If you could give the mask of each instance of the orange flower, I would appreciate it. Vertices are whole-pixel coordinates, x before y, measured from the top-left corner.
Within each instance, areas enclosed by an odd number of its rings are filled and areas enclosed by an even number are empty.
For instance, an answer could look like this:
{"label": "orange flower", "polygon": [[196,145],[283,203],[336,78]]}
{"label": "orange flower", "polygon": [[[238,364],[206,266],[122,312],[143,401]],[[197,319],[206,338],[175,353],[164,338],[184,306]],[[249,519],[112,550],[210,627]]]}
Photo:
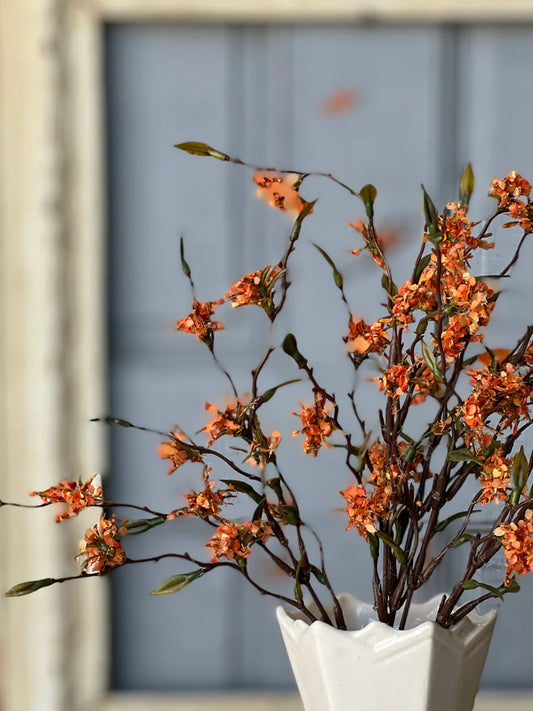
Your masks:
{"label": "orange flower", "polygon": [[376,533],[376,522],[380,519],[387,519],[389,515],[387,509],[391,501],[391,496],[392,490],[390,484],[386,487],[377,484],[370,496],[362,485],[354,485],[341,492],[347,503],[345,509],[349,519],[346,530],[355,527],[360,535],[368,541],[368,533]]}
{"label": "orange flower", "polygon": [[191,516],[197,516],[202,519],[206,520],[210,517],[218,517],[222,506],[226,505],[226,500],[236,496],[233,486],[223,489],[216,489],[217,483],[209,479],[210,468],[206,467],[203,474],[204,484],[204,489],[199,493],[194,491],[184,495],[187,502],[187,506],[176,510],[167,516],[169,520],[173,519],[180,515]]}
{"label": "orange flower", "polygon": [[69,504],[69,511],[56,516],[56,521],[59,522],[68,518],[76,516],[83,510],[91,506],[101,506],[103,502],[102,487],[92,485],[96,475],[84,483],[72,481],[62,481],[43,492],[32,491],[29,496],[37,496],[41,497],[42,501],[47,504],[60,502]]}
{"label": "orange flower", "polygon": [[210,446],[220,437],[226,435],[237,437],[241,434],[244,428],[244,424],[243,420],[247,407],[239,401],[228,404],[224,412],[219,411],[217,407],[213,404],[206,402],[205,407],[206,411],[215,413],[214,419],[206,425],[203,429],[209,436],[208,446]]}
{"label": "orange flower", "polygon": [[356,320],[351,316],[349,324],[349,333],[345,340],[347,344],[348,352],[356,352],[361,355],[370,352],[381,354],[385,351],[389,341],[389,337],[383,326],[387,323],[387,319],[381,319],[369,325],[365,324],[363,319]]}
{"label": "orange flower", "polygon": [[511,363],[507,363],[505,367],[495,374],[485,369],[468,371],[473,387],[472,395],[463,402],[462,411],[465,422],[471,428],[479,428],[492,413],[501,415],[501,424],[503,428],[514,426],[515,430],[521,418],[529,419],[529,408],[532,396],[531,389],[524,379],[515,369]]}
{"label": "orange flower", "polygon": [[517,225],[521,227],[524,231],[528,233],[533,231],[533,205],[528,202],[527,204],[519,200],[512,200],[507,208],[508,213],[513,219],[513,220],[502,225],[503,228],[509,228]]}
{"label": "orange flower", "polygon": [[291,174],[279,175],[275,173],[256,173],[253,177],[254,182],[258,185],[256,196],[273,206],[290,214],[297,215],[302,209],[306,205],[306,201],[299,195],[299,188],[300,176],[296,174]]}
{"label": "orange flower", "polygon": [[266,522],[259,520],[251,522],[246,522],[241,525],[229,523],[224,523],[218,527],[215,535],[206,543],[206,547],[212,548],[213,553],[211,559],[212,562],[218,562],[222,557],[231,560],[237,559],[237,562],[242,562],[250,556],[253,543],[266,541],[272,533],[270,525]]}
{"label": "orange flower", "polygon": [[513,574],[520,575],[533,571],[533,509],[527,509],[524,514],[524,517],[517,522],[513,522],[509,524],[502,524],[493,532],[497,536],[502,536],[502,543],[506,559],[507,559],[505,584],[508,585]]}
{"label": "orange flower", "polygon": [[414,323],[414,317],[413,312],[418,309],[427,312],[436,310],[437,304],[433,283],[434,279],[434,271],[432,265],[423,271],[418,283],[414,284],[409,280],[402,284],[394,298],[393,315],[402,326],[406,326],[410,323]]}
{"label": "orange flower", "polygon": [[389,397],[396,397],[407,394],[410,384],[411,368],[401,364],[397,364],[384,371],[381,377],[372,378],[378,382],[378,389],[385,392]]}
{"label": "orange flower", "polygon": [[229,291],[225,293],[225,298],[232,302],[232,307],[238,307],[248,305],[257,305],[264,308],[267,313],[271,312],[272,308],[273,290],[273,283],[280,273],[282,269],[278,266],[272,267],[269,266],[264,269],[256,271],[246,275],[231,286]]}
{"label": "orange flower", "polygon": [[120,566],[127,560],[121,541],[121,536],[125,535],[125,529],[117,527],[114,516],[110,519],[101,516],[96,525],[86,531],[85,538],[80,544],[80,552],[77,557],[84,572],[99,574]]}
{"label": "orange flower", "polygon": [[531,187],[530,183],[519,175],[516,171],[512,171],[506,178],[500,179],[493,179],[489,191],[489,195],[498,198],[499,202],[499,208],[503,208],[507,206],[512,199],[522,196],[528,196],[531,191]]}
{"label": "orange flower", "polygon": [[[160,443],[158,447],[158,453],[161,458],[170,460],[170,465],[167,473],[170,475],[187,461],[196,462],[202,462],[201,456],[192,453],[192,449],[182,447],[177,440],[172,438],[167,442]],[[171,433],[175,438],[184,440],[186,435],[177,428],[174,428]]]}
{"label": "orange flower", "polygon": [[311,406],[302,406],[301,410],[299,414],[294,412],[292,414],[301,417],[302,429],[298,430],[292,432],[292,437],[302,433],[306,438],[302,445],[305,453],[316,457],[321,447],[332,433],[337,428],[334,421],[327,413],[334,407],[331,403],[325,404],[325,397],[321,394],[317,392],[315,395],[315,403]]}
{"label": "orange flower", "polygon": [[483,490],[482,497],[480,501],[482,505],[489,503],[493,503],[497,504],[502,501],[506,501],[508,497],[508,490],[510,483],[509,461],[495,452],[483,463],[483,473],[478,478]]}
{"label": "orange flower", "polygon": [[225,303],[223,299],[213,302],[198,302],[195,298],[193,301],[193,311],[186,317],[177,321],[176,330],[196,335],[200,341],[209,342],[213,337],[213,332],[224,329],[223,323],[217,321],[211,321],[210,316],[214,313],[216,306]]}
{"label": "orange flower", "polygon": [[363,487],[358,485],[354,485],[340,492],[346,500],[346,505],[345,509],[349,519],[346,530],[356,527],[360,535],[368,540],[368,533],[374,533],[376,530],[374,514],[371,502],[367,495],[367,493]]}

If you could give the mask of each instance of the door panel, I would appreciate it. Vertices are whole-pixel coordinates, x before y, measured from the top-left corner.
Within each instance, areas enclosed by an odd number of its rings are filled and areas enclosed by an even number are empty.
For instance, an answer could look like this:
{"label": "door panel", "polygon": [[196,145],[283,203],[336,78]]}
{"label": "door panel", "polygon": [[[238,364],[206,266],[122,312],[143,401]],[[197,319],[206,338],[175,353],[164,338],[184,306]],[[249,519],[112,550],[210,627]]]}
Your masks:
{"label": "door panel", "polygon": [[[449,189],[467,159],[473,161],[481,194],[492,176],[510,171],[518,158],[525,175],[533,164],[530,147],[518,141],[518,118],[532,111],[531,81],[513,70],[532,62],[528,31],[514,28],[462,30],[436,27],[223,27],[111,25],[107,38],[110,223],[109,309],[111,414],[166,431],[177,423],[192,434],[205,424],[204,401],[222,404],[230,389],[223,375],[211,366],[209,352],[193,337],[172,331],[175,321],[190,311],[190,290],[179,264],[179,237],[182,233],[200,300],[216,299],[243,274],[278,261],[291,226],[284,215],[256,200],[249,170],[188,156],[171,148],[177,142],[197,139],[257,164],[331,172],[357,190],[368,181],[378,186],[377,230],[397,229],[400,244],[390,255],[398,282],[407,277],[422,226],[420,181],[440,203],[457,198]],[[147,594],[165,577],[186,567],[167,562],[119,570],[114,579],[114,682],[117,688],[174,689],[282,688],[293,684],[272,613],[276,603],[260,597],[235,576],[217,571],[175,596],[152,598]],[[340,346],[347,319],[327,266],[310,243],[317,242],[332,255],[345,276],[358,286],[351,307],[367,319],[380,316],[379,276],[371,263],[350,254],[360,243],[346,223],[363,216],[357,202],[325,179],[311,178],[302,189],[306,200],[321,196],[292,263],[291,286],[285,315],[271,336],[278,345],[287,331],[295,331],[301,349],[316,365],[317,377],[341,397],[353,375]],[[338,491],[350,482],[335,452],[321,452],[317,459],[302,456],[300,442],[287,436],[280,451],[280,464],[297,492],[301,505],[329,551],[328,570],[336,588],[370,596],[368,553],[353,531],[346,533]],[[119,428],[111,432],[112,463],[107,485],[112,498],[167,509],[191,488],[198,488],[198,468],[183,468],[168,478],[156,452],[158,437]],[[240,392],[250,388],[250,372],[269,343],[264,314],[243,309],[220,317],[230,323],[217,342],[218,357],[232,369]],[[202,545],[211,533],[187,518],[131,541],[128,551],[136,557],[184,547],[207,558]],[[492,684],[529,683],[525,647],[515,650],[503,636],[506,654],[495,644],[489,677]],[[262,417],[265,427],[290,432],[298,421],[289,414],[311,395],[306,382],[284,389]],[[268,387],[296,376],[288,357],[274,356]],[[374,385],[361,383],[369,427],[377,424],[377,401]],[[499,631],[518,609],[514,598],[505,608]],[[266,565],[260,572],[275,586],[280,583]],[[521,311],[515,302],[504,321]],[[318,287],[301,289],[303,277]]]}

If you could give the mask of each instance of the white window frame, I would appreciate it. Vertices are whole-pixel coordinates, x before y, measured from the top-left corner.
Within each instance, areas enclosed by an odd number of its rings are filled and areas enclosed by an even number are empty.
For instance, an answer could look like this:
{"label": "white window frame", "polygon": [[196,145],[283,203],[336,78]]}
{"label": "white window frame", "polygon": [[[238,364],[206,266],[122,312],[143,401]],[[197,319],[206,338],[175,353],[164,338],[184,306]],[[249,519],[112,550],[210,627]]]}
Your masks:
{"label": "white window frame", "polygon": [[[101,428],[87,424],[91,417],[105,412],[105,187],[103,113],[103,27],[106,22],[163,21],[234,22],[524,22],[533,20],[533,0],[511,3],[489,0],[220,0],[0,0],[0,310],[0,391],[3,395],[0,410],[0,499],[21,501],[29,489],[43,488],[59,478],[84,475],[105,467],[106,440]],[[108,692],[109,631],[105,581],[98,580],[41,590],[37,595],[18,600],[0,599],[0,707],[20,711],[178,711],[239,711],[295,711],[301,707],[294,695],[235,695],[178,699]],[[0,518],[0,589],[27,578],[66,575],[67,548],[79,538],[81,524],[69,524],[70,541],[44,515],[3,509]],[[488,696],[479,699],[477,710],[532,711],[532,696]]]}

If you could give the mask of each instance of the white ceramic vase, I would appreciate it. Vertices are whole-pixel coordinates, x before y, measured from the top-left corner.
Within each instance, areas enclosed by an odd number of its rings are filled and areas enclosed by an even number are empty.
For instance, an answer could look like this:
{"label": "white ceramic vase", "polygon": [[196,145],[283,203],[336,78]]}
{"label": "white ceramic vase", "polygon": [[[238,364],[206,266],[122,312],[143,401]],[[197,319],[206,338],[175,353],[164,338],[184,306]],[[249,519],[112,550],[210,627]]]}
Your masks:
{"label": "white ceramic vase", "polygon": [[340,595],[339,599],[349,630],[341,631],[319,621],[310,624],[302,615],[277,608],[277,616],[299,690],[306,711],[382,711],[396,709],[403,711],[472,711],[473,705],[496,619],[496,609],[482,616],[474,612],[448,630],[434,623],[440,596],[425,603],[411,606],[406,630],[399,631],[377,621],[374,609],[349,595]]}

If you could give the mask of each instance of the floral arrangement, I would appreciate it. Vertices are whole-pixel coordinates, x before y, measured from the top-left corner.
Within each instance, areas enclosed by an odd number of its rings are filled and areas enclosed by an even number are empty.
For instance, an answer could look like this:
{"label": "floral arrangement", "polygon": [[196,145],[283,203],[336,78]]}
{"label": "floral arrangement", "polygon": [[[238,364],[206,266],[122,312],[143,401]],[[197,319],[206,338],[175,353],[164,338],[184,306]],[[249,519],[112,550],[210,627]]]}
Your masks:
{"label": "floral arrangement", "polygon": [[[203,559],[185,552],[165,553],[145,560],[172,558],[186,562],[188,569],[163,581],[152,594],[172,594],[219,567],[230,567],[263,594],[272,595],[310,620],[318,619],[345,630],[342,608],[327,573],[324,546],[304,517],[289,479],[281,464],[282,433],[263,429],[260,419],[262,408],[298,380],[308,382],[309,400],[293,413],[299,424],[291,436],[301,438],[304,456],[328,458],[328,449],[341,449],[349,485],[337,495],[345,511],[345,528],[355,530],[366,545],[373,564],[374,605],[380,621],[403,629],[414,593],[428,582],[443,558],[459,545],[469,551],[464,573],[442,597],[435,622],[446,628],[458,622],[483,600],[519,590],[517,578],[533,569],[533,453],[525,451],[522,438],[532,423],[533,385],[533,325],[529,325],[515,344],[495,349],[483,343],[483,333],[499,298],[486,275],[474,276],[469,269],[477,251],[492,249],[490,229],[495,219],[504,216],[503,228],[520,228],[523,234],[509,263],[495,277],[507,277],[533,227],[531,184],[515,172],[492,182],[489,193],[496,201],[495,211],[483,224],[466,216],[475,181],[469,165],[460,180],[459,200],[439,212],[423,187],[425,227],[409,280],[396,285],[385,249],[374,223],[375,186],[365,185],[358,193],[330,174],[254,169],[258,195],[294,218],[280,261],[243,276],[215,301],[199,301],[181,240],[181,265],[192,291],[192,312],[177,321],[176,330],[197,337],[226,377],[233,395],[223,408],[207,402],[207,424],[192,440],[177,427],[160,435],[159,453],[171,474],[184,466],[198,467],[200,490],[186,493],[182,505],[162,513],[144,505],[108,502],[97,477],[84,482],[66,481],[30,495],[41,498],[40,506],[63,503],[58,522],[93,506],[102,510],[98,523],[87,531],[77,557],[81,571],[67,578],[49,578],[17,584],[6,595],[21,596],[62,581],[106,574],[124,565],[144,562],[128,557],[123,541],[180,517],[195,517],[205,523],[207,553]],[[375,263],[383,291],[383,316],[369,324],[349,306],[353,296],[331,255],[316,244],[339,293],[339,307],[346,310],[346,330],[339,343],[356,374],[370,372],[382,399],[378,431],[368,430],[355,385],[340,398],[321,381],[291,332],[269,346],[251,373],[248,393],[239,392],[230,373],[221,365],[215,346],[224,307],[262,309],[268,326],[275,323],[291,292],[291,261],[305,221],[311,220],[316,201],[305,201],[299,190],[310,174],[326,177],[359,201],[366,216],[351,227],[359,237],[354,258],[364,251]],[[265,588],[254,576],[249,563],[256,556],[266,556],[285,574],[289,584],[285,594]],[[281,349],[292,362],[295,378],[266,389],[261,386],[273,352]],[[507,566],[498,587],[480,581],[479,572],[503,549]],[[252,167],[203,143],[187,142],[176,147],[189,153]],[[410,413],[423,401],[430,414],[421,433],[410,431]],[[493,525],[483,534],[473,531],[474,516],[485,508],[493,514]],[[232,517],[232,505],[237,498],[250,506],[246,519]],[[464,511],[452,507],[465,490],[475,492]],[[142,511],[142,518],[117,519],[116,510]],[[234,443],[235,458],[220,450],[221,439]],[[110,416],[105,421],[127,428],[137,425]],[[478,591],[465,601],[465,590]]]}

